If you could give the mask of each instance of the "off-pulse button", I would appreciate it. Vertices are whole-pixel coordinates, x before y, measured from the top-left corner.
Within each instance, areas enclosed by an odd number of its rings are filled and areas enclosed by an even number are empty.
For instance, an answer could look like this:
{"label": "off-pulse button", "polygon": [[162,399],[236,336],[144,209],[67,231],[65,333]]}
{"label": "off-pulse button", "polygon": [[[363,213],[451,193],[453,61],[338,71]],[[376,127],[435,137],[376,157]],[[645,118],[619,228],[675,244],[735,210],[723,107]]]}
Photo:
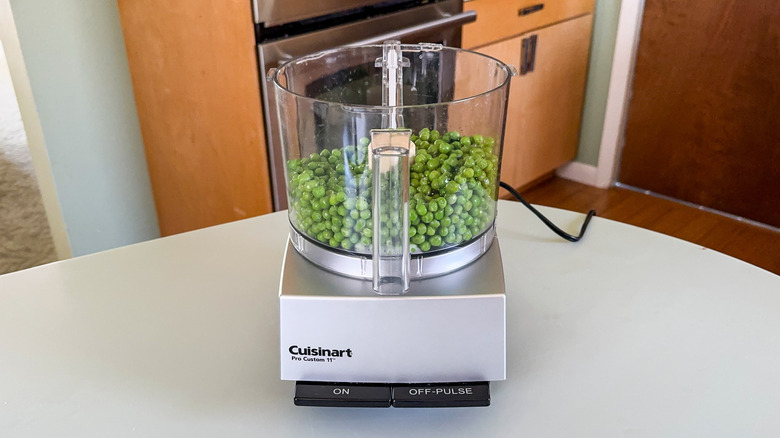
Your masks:
{"label": "off-pulse button", "polygon": [[302,406],[345,407],[378,407],[385,408],[391,406],[391,389],[390,385],[373,384],[335,383],[306,382],[297,382],[294,400],[295,405]]}
{"label": "off-pulse button", "polygon": [[490,406],[489,382],[474,382],[472,383],[434,384],[412,385],[392,385],[392,401],[393,407],[403,408],[448,407],[463,407]]}

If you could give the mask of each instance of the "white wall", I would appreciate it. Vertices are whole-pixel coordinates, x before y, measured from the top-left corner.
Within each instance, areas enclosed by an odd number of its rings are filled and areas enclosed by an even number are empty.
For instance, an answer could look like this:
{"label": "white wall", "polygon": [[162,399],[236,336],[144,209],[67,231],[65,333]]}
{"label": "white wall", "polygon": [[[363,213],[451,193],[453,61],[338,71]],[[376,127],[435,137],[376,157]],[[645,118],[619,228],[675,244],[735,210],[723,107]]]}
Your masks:
{"label": "white wall", "polygon": [[3,39],[45,205],[60,256],[86,254],[159,237],[159,232],[133,95],[116,2],[112,0],[0,0],[0,15]]}

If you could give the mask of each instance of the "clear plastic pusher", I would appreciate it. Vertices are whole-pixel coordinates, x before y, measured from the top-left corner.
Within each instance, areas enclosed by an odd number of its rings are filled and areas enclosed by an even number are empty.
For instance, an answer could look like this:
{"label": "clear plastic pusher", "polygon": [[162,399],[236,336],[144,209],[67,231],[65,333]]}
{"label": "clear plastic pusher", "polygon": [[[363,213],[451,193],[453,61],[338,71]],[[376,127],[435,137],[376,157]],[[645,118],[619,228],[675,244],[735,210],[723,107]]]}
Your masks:
{"label": "clear plastic pusher", "polygon": [[371,130],[373,174],[373,289],[380,295],[400,295],[408,290],[410,281],[409,212],[409,147],[411,130],[386,129],[388,130]]}

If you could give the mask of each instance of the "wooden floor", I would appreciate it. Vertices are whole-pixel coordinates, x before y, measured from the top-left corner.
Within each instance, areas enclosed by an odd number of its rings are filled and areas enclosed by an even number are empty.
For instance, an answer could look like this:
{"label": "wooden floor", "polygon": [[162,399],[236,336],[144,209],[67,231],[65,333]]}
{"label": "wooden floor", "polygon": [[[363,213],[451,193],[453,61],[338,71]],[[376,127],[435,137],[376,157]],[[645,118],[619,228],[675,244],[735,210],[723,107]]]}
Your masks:
{"label": "wooden floor", "polygon": [[524,198],[532,203],[585,213],[594,208],[598,216],[641,227],[679,238],[724,253],[780,275],[780,233],[686,205],[622,188],[600,189],[555,177],[522,192]]}

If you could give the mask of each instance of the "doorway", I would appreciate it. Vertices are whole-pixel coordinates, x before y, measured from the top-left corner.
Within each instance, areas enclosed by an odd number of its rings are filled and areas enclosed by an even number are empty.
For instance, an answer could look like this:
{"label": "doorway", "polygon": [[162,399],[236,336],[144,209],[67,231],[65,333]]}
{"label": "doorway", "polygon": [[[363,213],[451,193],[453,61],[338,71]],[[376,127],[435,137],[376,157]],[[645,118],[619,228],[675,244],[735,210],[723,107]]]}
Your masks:
{"label": "doorway", "polygon": [[19,109],[2,43],[0,41],[0,274],[7,273],[51,262],[57,260],[55,249],[34,170]]}

